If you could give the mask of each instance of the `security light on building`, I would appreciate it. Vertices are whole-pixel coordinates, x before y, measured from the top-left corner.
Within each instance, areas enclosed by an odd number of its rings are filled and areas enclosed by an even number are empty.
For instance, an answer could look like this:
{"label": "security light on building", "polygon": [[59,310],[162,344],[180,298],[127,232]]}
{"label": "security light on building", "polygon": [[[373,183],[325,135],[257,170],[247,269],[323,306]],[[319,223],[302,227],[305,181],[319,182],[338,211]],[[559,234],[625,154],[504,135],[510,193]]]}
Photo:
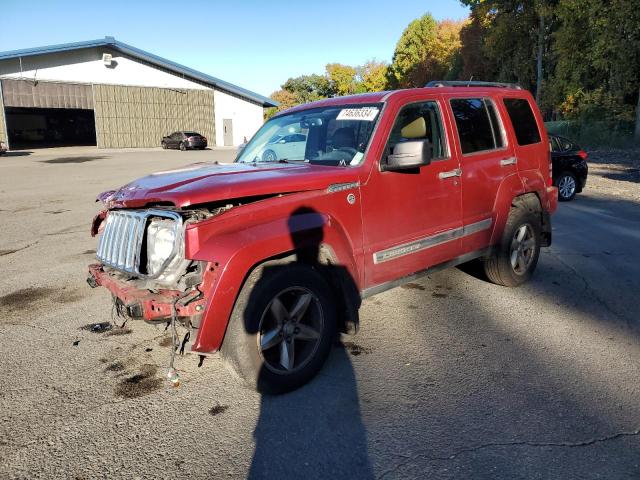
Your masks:
{"label": "security light on building", "polygon": [[95,145],[99,148],[157,147],[162,137],[174,131],[198,131],[209,139],[209,145],[226,146],[240,145],[245,137],[250,138],[263,123],[263,108],[278,105],[270,99],[240,87],[157,56],[116,40],[112,36],[103,39],[5,52],[0,52],[0,140],[8,144],[10,149],[55,145]]}

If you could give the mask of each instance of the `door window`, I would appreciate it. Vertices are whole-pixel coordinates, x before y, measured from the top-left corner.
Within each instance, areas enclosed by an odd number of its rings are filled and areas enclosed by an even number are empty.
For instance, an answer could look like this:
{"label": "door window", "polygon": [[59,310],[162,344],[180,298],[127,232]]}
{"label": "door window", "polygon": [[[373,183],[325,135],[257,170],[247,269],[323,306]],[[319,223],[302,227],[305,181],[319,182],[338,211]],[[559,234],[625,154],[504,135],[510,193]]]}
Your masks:
{"label": "door window", "polygon": [[384,158],[389,154],[393,154],[393,150],[396,145],[403,142],[421,140],[428,142],[432,149],[432,160],[442,159],[448,157],[446,143],[443,132],[441,117],[437,102],[433,101],[427,101],[406,105],[400,110],[390,134]]}
{"label": "door window", "polygon": [[504,143],[502,129],[494,106],[491,100],[483,98],[467,98],[465,99],[451,99],[451,105],[454,116],[460,142],[462,153],[467,154],[483,151],[491,150],[503,147]]}
{"label": "door window", "polygon": [[530,105],[526,99],[509,98],[505,98],[504,103],[514,129],[516,135],[517,143],[522,146],[539,143],[541,139],[536,120]]}

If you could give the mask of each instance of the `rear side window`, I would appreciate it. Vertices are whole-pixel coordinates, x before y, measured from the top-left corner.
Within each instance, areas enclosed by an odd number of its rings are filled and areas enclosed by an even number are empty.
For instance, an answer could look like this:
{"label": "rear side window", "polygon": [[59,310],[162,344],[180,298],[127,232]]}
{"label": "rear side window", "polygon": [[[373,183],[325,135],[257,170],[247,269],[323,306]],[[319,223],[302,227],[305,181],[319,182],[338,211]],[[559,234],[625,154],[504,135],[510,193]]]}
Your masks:
{"label": "rear side window", "polygon": [[451,105],[454,116],[463,154],[468,154],[476,152],[501,148],[504,144],[502,133],[494,105],[489,99],[477,98],[468,98],[466,99],[451,99]]}
{"label": "rear side window", "polygon": [[541,138],[536,121],[529,102],[525,99],[505,98],[504,103],[514,129],[516,135],[517,143],[522,146],[541,142]]}

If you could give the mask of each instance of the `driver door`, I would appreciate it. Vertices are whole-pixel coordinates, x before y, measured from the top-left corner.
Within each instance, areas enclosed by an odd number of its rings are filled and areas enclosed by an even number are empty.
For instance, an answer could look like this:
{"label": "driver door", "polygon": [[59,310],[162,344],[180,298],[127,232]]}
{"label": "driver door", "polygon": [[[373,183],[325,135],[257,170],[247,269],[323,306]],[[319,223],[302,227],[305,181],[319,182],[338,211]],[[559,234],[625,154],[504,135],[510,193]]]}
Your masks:
{"label": "driver door", "polygon": [[407,102],[396,109],[395,121],[388,136],[386,145],[379,161],[383,163],[399,142],[420,140],[430,142],[432,150],[432,158],[429,165],[406,171],[385,171],[381,168],[374,167],[369,180],[362,188],[362,196],[365,266],[365,288],[379,286],[459,256],[460,240],[458,236],[462,226],[461,189],[459,176],[460,168],[457,157],[451,154],[445,126],[447,124],[440,98]]}

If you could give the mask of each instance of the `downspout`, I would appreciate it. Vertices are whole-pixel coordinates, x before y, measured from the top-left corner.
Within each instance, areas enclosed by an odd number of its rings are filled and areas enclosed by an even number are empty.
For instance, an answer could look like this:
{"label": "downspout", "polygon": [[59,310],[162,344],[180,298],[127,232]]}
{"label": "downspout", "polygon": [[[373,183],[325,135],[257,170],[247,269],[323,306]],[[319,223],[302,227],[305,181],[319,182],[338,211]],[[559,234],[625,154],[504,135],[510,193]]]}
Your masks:
{"label": "downspout", "polygon": [[3,93],[2,86],[2,82],[0,79],[0,107],[1,111],[0,113],[2,117],[4,133],[5,138],[4,141],[8,150],[11,149],[9,141],[9,137],[6,120],[6,110],[5,112]]}

